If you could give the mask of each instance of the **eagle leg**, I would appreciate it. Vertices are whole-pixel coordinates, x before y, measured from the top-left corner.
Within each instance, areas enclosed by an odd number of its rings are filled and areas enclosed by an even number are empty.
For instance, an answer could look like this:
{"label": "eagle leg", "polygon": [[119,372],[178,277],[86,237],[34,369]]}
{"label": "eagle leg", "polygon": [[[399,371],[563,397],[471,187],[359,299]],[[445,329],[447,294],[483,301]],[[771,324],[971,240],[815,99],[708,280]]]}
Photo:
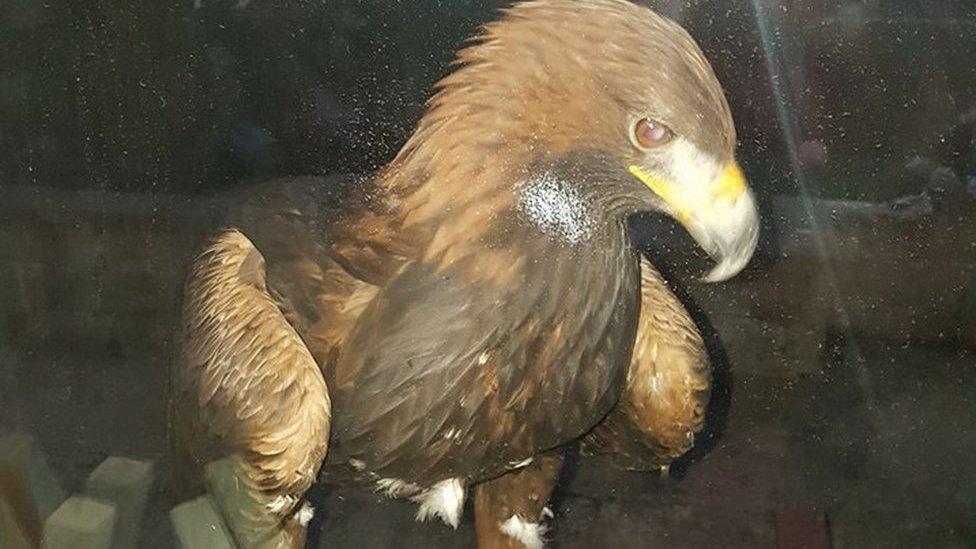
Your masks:
{"label": "eagle leg", "polygon": [[214,238],[194,263],[185,288],[180,359],[173,366],[171,406],[171,438],[182,461],[176,461],[178,477],[199,486],[204,478],[237,543],[243,547],[302,547],[312,509],[303,499],[324,459],[330,430],[331,403],[322,373],[295,329],[289,324],[266,288],[264,257],[240,231],[230,229]]}
{"label": "eagle leg", "polygon": [[641,259],[641,310],[637,334],[624,390],[616,407],[583,440],[583,453],[609,455],[615,464],[630,470],[659,470],[666,473],[669,465],[692,447],[695,435],[703,426],[711,385],[711,372],[704,344],[697,328],[689,314],[657,271],[645,257]]}
{"label": "eagle leg", "polygon": [[541,522],[552,514],[546,506],[557,482],[563,465],[563,455],[557,451],[535,457],[533,461],[524,467],[475,486],[475,512],[476,530],[479,549],[494,549],[526,547],[531,548],[543,547],[546,528]]}

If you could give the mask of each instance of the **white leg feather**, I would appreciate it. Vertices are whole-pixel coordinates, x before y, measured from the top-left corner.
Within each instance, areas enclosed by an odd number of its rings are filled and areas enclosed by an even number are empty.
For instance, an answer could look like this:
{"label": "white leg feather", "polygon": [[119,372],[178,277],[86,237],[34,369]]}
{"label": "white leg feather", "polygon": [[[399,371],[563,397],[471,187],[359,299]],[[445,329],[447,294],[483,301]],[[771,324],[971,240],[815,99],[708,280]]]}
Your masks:
{"label": "white leg feather", "polygon": [[303,527],[307,526],[309,522],[310,522],[314,515],[314,507],[305,501],[295,516],[295,520]]}
{"label": "white leg feather", "polygon": [[547,530],[546,526],[538,523],[529,522],[518,515],[513,515],[500,525],[501,532],[510,537],[520,542],[528,549],[541,549],[544,545],[545,541],[544,537]]}
{"label": "white leg feather", "polygon": [[387,496],[394,499],[403,497],[412,496],[420,492],[420,487],[414,484],[399,479],[389,478],[377,480],[375,491],[382,492]]}
{"label": "white leg feather", "polygon": [[425,491],[410,499],[420,504],[415,519],[422,522],[433,516],[438,517],[449,526],[456,529],[459,524],[465,498],[465,487],[460,478],[453,478],[439,482]]}

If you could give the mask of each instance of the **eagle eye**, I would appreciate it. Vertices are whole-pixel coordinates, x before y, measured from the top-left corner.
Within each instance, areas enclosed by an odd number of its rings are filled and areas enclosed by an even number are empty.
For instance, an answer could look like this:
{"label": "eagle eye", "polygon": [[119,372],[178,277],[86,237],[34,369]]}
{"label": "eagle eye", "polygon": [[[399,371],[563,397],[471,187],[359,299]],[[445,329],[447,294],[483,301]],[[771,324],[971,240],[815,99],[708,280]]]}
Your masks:
{"label": "eagle eye", "polygon": [[646,118],[642,118],[637,121],[633,129],[633,138],[637,146],[643,149],[653,149],[664,145],[671,141],[673,133],[667,126],[662,123],[652,119]]}

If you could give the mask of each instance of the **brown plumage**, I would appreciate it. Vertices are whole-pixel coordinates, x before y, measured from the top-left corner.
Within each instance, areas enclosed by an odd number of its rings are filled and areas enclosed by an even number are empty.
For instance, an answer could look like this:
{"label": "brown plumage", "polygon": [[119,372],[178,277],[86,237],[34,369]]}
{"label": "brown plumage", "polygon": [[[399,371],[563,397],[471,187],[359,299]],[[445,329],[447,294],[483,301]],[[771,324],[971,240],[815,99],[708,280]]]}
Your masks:
{"label": "brown plumage", "polygon": [[[418,519],[436,515],[456,526],[467,487],[476,486],[479,543],[500,546],[531,532],[558,474],[560,461],[551,452],[587,434],[631,469],[665,465],[689,448],[708,396],[708,368],[695,327],[649,262],[641,266],[626,229],[629,214],[653,209],[675,216],[720,264],[709,277],[723,280],[743,267],[756,243],[756,218],[752,199],[734,163],[734,131],[728,107],[712,71],[691,38],[674,24],[624,0],[536,0],[511,7],[457,58],[456,70],[441,82],[414,134],[386,169],[345,186],[312,177],[275,181],[252,190],[194,265],[187,284],[181,357],[174,374],[174,433],[191,471],[217,458],[234,456],[254,502],[232,526],[239,542],[248,546],[285,526],[284,544],[300,544],[304,519],[302,496],[318,471],[331,481],[351,477],[420,504]],[[636,132],[650,124],[661,127],[658,142]]]}
{"label": "brown plumage", "polygon": [[683,306],[648,260],[641,261],[641,316],[625,388],[619,403],[610,413],[584,440],[584,452],[608,455],[622,467],[634,470],[648,470],[666,467],[692,447],[695,435],[703,426],[711,385],[711,373],[703,341],[694,323]]}
{"label": "brown plumage", "polygon": [[[481,549],[516,548],[526,545],[517,538],[534,536],[543,540],[547,529],[543,524],[552,514],[547,504],[558,479],[563,463],[563,456],[556,451],[536,457],[530,464],[513,472],[475,486],[475,516],[478,545]],[[524,535],[499,535],[499,525],[508,525],[507,530],[515,530],[521,522]]]}
{"label": "brown plumage", "polygon": [[[182,364],[174,373],[173,385],[180,391],[174,397],[176,435],[190,453],[183,475],[199,477],[208,461],[225,456],[241,457],[242,479],[253,486],[254,508],[242,510],[246,520],[237,520],[235,532],[242,544],[251,545],[261,540],[284,518],[299,510],[301,495],[310,487],[327,448],[331,413],[330,398],[321,373],[295,329],[287,322],[267,292],[264,259],[241,232],[228,230],[216,237],[198,259],[188,279],[184,300]],[[294,495],[292,500],[273,503],[280,495]],[[302,529],[296,535],[295,545],[305,536]],[[277,509],[267,513],[269,506]]]}

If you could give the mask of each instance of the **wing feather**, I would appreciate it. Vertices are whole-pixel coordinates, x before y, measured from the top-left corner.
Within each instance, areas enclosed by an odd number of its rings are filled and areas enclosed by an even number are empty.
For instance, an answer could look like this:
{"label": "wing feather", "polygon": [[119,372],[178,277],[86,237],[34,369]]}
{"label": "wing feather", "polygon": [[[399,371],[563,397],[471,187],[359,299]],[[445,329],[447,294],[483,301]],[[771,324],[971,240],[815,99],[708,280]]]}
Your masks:
{"label": "wing feather", "polygon": [[637,334],[624,391],[619,402],[603,422],[584,439],[584,451],[594,454],[610,454],[618,464],[628,469],[645,470],[666,466],[686,452],[693,444],[695,435],[703,426],[711,385],[711,372],[703,341],[691,317],[656,269],[645,257],[641,259],[641,311]]}
{"label": "wing feather", "polygon": [[268,495],[302,495],[311,484],[327,450],[332,405],[323,376],[303,341],[275,304],[266,289],[263,256],[241,232],[228,229],[215,238],[196,261],[187,283],[183,315],[182,358],[174,373],[174,429],[199,467],[225,456],[239,456],[251,465],[252,482]]}

